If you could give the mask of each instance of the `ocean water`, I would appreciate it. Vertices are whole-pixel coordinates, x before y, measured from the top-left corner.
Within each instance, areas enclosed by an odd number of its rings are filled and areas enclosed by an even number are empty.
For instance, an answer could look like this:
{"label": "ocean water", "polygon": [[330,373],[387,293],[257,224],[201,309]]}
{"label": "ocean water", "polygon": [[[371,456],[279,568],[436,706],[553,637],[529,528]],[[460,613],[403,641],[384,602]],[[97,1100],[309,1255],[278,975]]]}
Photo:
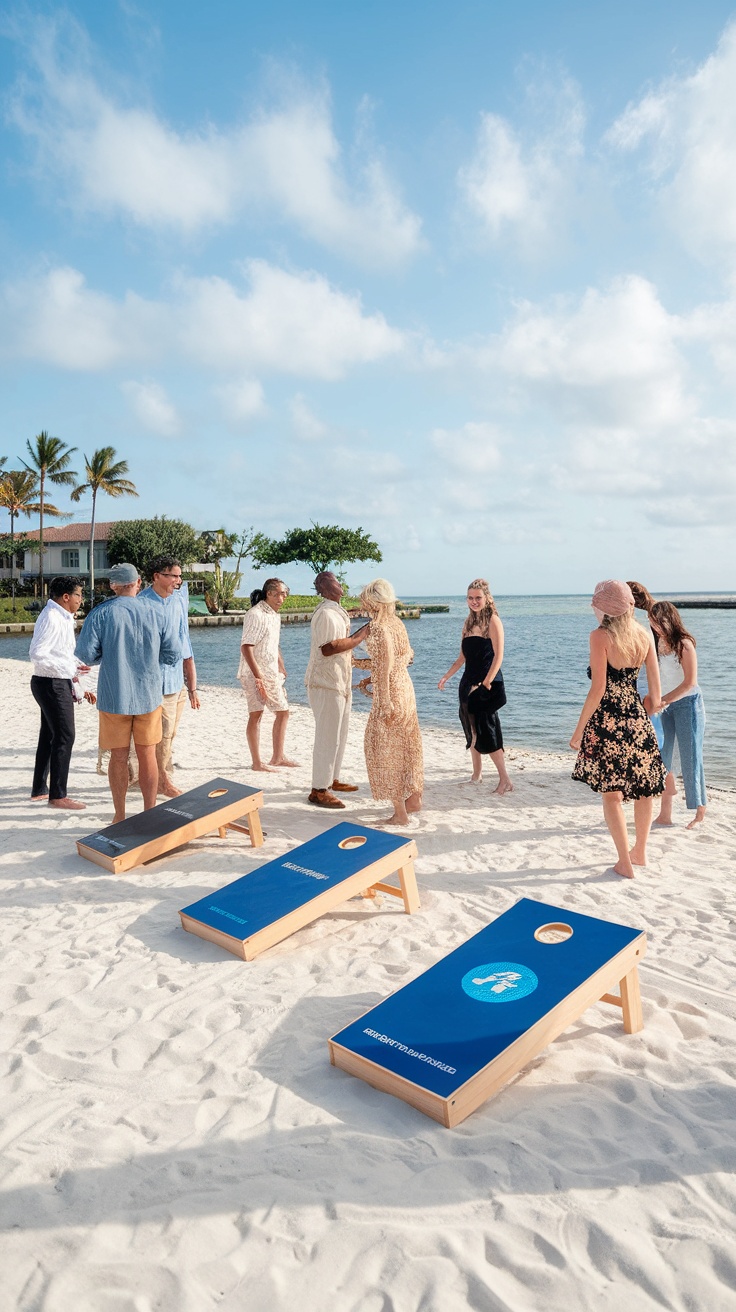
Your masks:
{"label": "ocean water", "polygon": [[[496,600],[505,631],[506,646],[503,667],[508,702],[500,714],[506,743],[565,752],[587,691],[588,639],[595,622],[587,596],[498,596]],[[705,769],[707,781],[717,787],[736,787],[736,684],[734,680],[734,651],[736,643],[736,610],[685,611],[682,616],[697,640],[700,684],[706,705]],[[441,693],[436,684],[459,653],[462,626],[467,610],[463,597],[406,597],[406,601],[441,602],[450,606],[449,614],[429,615],[407,622],[407,632],[416,657],[410,671],[415,686],[419,716],[422,723],[460,729],[457,713],[458,674]],[[240,639],[240,627],[190,630],[200,683],[236,687]],[[287,672],[287,692],[292,703],[307,704],[303,680],[309,653],[310,633],[309,625],[283,625],[282,652]],[[29,637],[6,637],[0,640],[0,655],[27,660]],[[354,709],[368,711],[370,703],[356,693]]]}

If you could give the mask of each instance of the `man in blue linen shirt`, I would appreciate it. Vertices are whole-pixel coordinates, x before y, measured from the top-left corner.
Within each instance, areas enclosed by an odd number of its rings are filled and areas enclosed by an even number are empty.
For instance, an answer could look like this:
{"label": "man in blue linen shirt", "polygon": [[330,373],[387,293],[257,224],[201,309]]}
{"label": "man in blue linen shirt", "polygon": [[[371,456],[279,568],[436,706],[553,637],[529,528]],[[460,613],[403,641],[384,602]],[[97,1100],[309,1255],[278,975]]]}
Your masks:
{"label": "man in blue linen shirt", "polygon": [[189,637],[188,614],[186,585],[182,586],[182,571],[180,562],[173,555],[163,554],[153,558],[145,569],[152,584],[140,593],[140,597],[149,601],[154,605],[170,609],[177,619],[181,646],[181,659],[174,665],[162,665],[162,737],[156,748],[158,771],[158,793],[170,798],[182,795],[170,775],[173,743],[186,702],[196,711],[200,706],[197,688],[196,669]]}
{"label": "man in blue linen shirt", "polygon": [[78,659],[88,665],[100,664],[97,699],[100,716],[100,748],[111,752],[108,776],[115,809],[114,824],[125,818],[125,802],[128,784],[128,755],[132,736],[138,760],[140,784],[145,810],[156,805],[158,774],[156,747],[161,738],[161,665],[175,665],[182,655],[177,623],[171,611],[136,597],[138,570],[130,563],[115,565],[110,572],[110,581],[120,585],[117,596],[94,608],[85,621],[75,649]]}

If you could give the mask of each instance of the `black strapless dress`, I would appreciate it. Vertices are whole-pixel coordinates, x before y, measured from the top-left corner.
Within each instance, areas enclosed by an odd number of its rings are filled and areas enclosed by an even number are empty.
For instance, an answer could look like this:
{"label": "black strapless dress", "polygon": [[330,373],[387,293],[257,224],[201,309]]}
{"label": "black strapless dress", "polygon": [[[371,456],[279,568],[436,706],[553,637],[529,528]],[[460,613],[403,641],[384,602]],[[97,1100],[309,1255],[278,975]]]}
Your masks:
{"label": "black strapless dress", "polygon": [[503,748],[503,738],[497,709],[506,702],[503,678],[501,671],[495,677],[488,692],[485,688],[470,692],[486,678],[494,659],[494,647],[490,638],[478,636],[467,636],[462,639],[462,651],[465,658],[465,666],[459,689],[459,717],[465,733],[467,750],[473,745],[480,754],[490,754]]}

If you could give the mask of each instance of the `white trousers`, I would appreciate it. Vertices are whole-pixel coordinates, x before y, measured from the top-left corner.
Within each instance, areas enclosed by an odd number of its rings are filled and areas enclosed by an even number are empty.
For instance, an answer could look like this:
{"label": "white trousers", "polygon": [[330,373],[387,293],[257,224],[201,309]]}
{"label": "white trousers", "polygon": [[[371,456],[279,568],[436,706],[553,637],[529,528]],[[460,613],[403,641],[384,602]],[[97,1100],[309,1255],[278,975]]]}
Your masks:
{"label": "white trousers", "polygon": [[173,744],[188,697],[187,689],[183,688],[179,692],[162,696],[162,738],[156,749],[157,762],[160,773],[169,773],[171,766]]}
{"label": "white trousers", "polygon": [[328,689],[308,687],[309,703],[315,718],[315,735],[313,753],[312,788],[320,790],[329,789],[334,781],[340,778],[340,770],[346,745],[353,694],[344,695]]}

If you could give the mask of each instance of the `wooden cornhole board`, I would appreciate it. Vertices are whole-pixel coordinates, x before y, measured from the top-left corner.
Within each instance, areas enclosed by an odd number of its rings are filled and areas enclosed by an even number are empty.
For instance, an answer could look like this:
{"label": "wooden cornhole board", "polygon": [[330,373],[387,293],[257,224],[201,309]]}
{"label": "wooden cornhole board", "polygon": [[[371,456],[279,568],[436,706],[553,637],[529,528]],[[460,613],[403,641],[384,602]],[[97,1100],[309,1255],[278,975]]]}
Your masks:
{"label": "wooden cornhole board", "polygon": [[[76,845],[80,855],[114,873],[127,871],[165,854],[194,839],[217,830],[224,839],[228,828],[249,834],[252,846],[262,846],[263,836],[258,810],[264,804],[262,791],[226,779],[216,778],[194,789],[79,840]],[[247,816],[247,826],[235,822]]]}
{"label": "wooden cornhole board", "polygon": [[[331,1063],[406,1101],[449,1128],[461,1122],[599,999],[622,1007],[625,1032],[634,1033],[643,1027],[637,968],[646,951],[646,935],[642,931],[523,898],[517,904],[424,973],[329,1040]],[[619,984],[619,996],[608,992]]]}
{"label": "wooden cornhole board", "polygon": [[[401,898],[408,914],[420,907],[413,862],[418,850],[413,840],[343,822],[278,858],[180,911],[183,929],[216,943],[244,960],[249,960],[352,897],[382,892]],[[399,887],[382,881],[397,872]]]}

